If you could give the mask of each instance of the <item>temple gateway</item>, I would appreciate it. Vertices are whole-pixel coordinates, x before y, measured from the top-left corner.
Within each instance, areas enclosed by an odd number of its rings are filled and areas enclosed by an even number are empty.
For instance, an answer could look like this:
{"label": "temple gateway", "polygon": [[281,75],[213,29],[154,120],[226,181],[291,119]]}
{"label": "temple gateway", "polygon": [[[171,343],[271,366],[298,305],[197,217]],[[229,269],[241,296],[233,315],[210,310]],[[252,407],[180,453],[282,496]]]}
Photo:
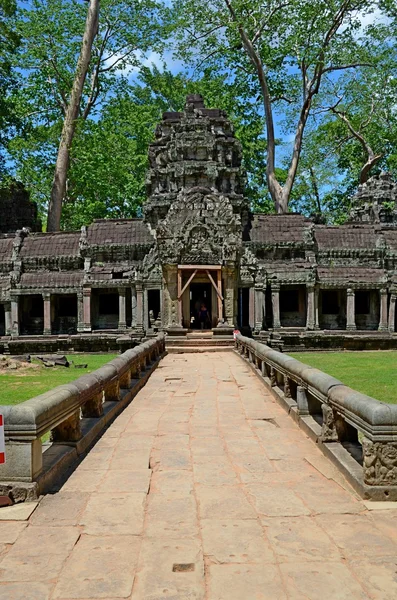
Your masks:
{"label": "temple gateway", "polygon": [[[19,352],[29,348],[97,350],[123,347],[164,329],[172,340],[204,326],[217,341],[229,336],[236,327],[277,347],[395,347],[397,275],[397,186],[386,173],[361,186],[353,200],[350,222],[341,226],[319,225],[299,214],[273,215],[253,214],[244,192],[244,175],[241,169],[241,146],[224,111],[206,108],[200,95],[190,95],[183,113],[165,112],[149,150],[150,168],[147,177],[147,199],[141,219],[98,220],[78,232],[40,233],[35,207],[18,188],[13,201],[0,195],[0,352]],[[204,306],[209,315],[203,326],[197,313]]]}

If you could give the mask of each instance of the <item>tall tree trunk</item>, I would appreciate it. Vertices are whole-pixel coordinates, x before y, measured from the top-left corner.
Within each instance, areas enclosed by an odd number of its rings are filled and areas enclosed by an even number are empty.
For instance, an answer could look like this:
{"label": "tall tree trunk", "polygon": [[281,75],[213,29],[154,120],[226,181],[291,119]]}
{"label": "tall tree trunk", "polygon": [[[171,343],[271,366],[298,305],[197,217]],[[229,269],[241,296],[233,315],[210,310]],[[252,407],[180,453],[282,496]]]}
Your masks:
{"label": "tall tree trunk", "polygon": [[63,198],[65,194],[67,177],[70,160],[70,152],[75,132],[77,119],[79,114],[81,99],[85,81],[91,58],[92,46],[98,30],[100,0],[90,0],[88,8],[86,23],[80,55],[78,61],[73,85],[67,110],[65,115],[53,180],[48,212],[47,227],[47,231],[52,232],[60,230],[60,224]]}

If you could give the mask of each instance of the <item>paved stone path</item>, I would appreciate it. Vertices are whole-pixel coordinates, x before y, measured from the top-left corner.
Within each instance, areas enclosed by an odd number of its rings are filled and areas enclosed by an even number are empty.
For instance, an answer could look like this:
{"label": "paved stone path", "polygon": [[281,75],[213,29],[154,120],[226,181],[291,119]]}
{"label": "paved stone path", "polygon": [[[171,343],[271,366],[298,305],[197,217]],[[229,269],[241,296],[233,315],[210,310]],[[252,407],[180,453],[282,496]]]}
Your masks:
{"label": "paved stone path", "polygon": [[28,522],[0,521],[0,598],[10,600],[84,599],[181,600],[333,600],[396,599],[397,593],[397,510],[368,510],[316,447],[275,402],[246,364],[234,353],[170,355],[166,357],[143,390],[96,444],[58,493],[44,497]]}

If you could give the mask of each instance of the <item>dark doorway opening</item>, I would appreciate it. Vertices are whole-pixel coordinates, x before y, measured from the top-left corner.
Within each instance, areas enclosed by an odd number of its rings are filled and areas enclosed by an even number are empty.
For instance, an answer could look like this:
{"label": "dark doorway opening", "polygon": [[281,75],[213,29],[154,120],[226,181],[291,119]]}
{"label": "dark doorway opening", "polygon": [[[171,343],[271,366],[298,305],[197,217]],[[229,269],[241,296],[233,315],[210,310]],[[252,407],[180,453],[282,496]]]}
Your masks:
{"label": "dark doorway opening", "polygon": [[78,309],[77,304],[77,294],[64,294],[60,295],[52,295],[52,332],[55,334],[73,334],[77,332]]}
{"label": "dark doorway opening", "polygon": [[[207,330],[212,328],[212,316],[211,312],[212,304],[212,287],[211,283],[190,283],[190,328],[195,329],[202,329]],[[206,309],[206,314],[202,307]]]}
{"label": "dark doorway opening", "polygon": [[148,317],[149,321],[147,325],[153,328],[157,322],[160,314],[161,306],[160,289],[152,289],[148,291]]}
{"label": "dark doorway opening", "polygon": [[42,295],[28,295],[20,297],[20,303],[21,335],[42,335],[44,326],[44,304]]}
{"label": "dark doorway opening", "polygon": [[249,290],[248,286],[243,288],[239,288],[238,316],[238,322],[240,330],[245,334],[250,335],[249,310]]}

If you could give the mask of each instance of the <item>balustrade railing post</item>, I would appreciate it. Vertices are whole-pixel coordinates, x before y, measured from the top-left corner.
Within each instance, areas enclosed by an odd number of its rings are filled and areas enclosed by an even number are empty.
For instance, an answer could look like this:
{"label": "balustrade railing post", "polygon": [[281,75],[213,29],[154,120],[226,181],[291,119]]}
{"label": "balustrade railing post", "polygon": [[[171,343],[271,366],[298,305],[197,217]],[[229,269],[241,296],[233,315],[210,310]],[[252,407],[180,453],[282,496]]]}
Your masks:
{"label": "balustrade railing post", "polygon": [[80,440],[82,436],[80,414],[80,409],[77,409],[71,416],[51,430],[51,440],[53,443],[70,442],[76,442]]}
{"label": "balustrade railing post", "polygon": [[81,409],[83,417],[90,418],[97,418],[103,416],[103,391],[97,394],[90,399],[85,402]]}
{"label": "balustrade railing post", "polygon": [[306,391],[303,387],[298,385],[297,388],[297,397],[296,399],[298,408],[298,412],[300,416],[307,416],[310,414],[309,411],[308,401]]}

